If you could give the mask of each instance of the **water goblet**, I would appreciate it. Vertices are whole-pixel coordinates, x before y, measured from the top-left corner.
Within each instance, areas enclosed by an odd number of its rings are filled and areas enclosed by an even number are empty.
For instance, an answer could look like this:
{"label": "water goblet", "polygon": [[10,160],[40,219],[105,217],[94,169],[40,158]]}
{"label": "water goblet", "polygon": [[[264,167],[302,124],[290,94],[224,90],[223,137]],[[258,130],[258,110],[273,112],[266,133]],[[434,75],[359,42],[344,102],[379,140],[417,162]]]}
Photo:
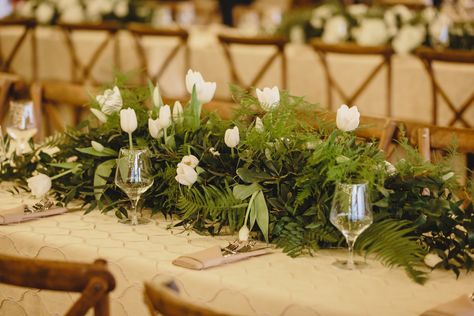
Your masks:
{"label": "water goblet", "polygon": [[20,101],[11,101],[6,120],[6,130],[8,134],[15,142],[17,155],[26,154],[30,149],[28,142],[37,132],[36,120],[34,111],[33,102],[30,100],[24,100]]}
{"label": "water goblet", "polygon": [[152,171],[149,151],[145,148],[134,147],[133,149],[127,148],[121,148],[119,154],[117,161],[117,167],[115,177],[115,183],[119,188],[125,192],[130,200],[133,209],[128,214],[128,218],[120,222],[123,223],[132,225],[145,224],[150,222],[150,220],[142,217],[139,217],[137,213],[138,203],[141,196],[144,193],[151,187],[154,181]]}
{"label": "water goblet", "polygon": [[330,222],[338,229],[339,229],[346,239],[348,245],[349,255],[348,260],[340,261],[336,261],[334,265],[343,269],[352,270],[366,266],[366,262],[354,261],[353,256],[353,247],[359,235],[373,223],[373,216],[369,199],[368,187],[367,183],[337,183],[330,214]]}

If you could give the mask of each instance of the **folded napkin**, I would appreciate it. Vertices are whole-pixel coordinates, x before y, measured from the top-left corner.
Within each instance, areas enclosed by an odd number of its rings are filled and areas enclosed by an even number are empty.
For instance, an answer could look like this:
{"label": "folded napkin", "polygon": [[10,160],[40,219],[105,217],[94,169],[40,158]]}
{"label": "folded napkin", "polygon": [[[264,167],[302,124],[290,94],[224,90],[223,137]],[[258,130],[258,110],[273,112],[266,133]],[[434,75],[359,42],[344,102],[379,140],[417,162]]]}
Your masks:
{"label": "folded napkin", "polygon": [[252,257],[267,254],[271,252],[271,248],[258,249],[251,251],[234,254],[227,256],[223,256],[220,246],[215,246],[210,248],[200,251],[186,255],[181,256],[171,262],[175,265],[183,267],[190,269],[199,270],[206,269],[212,267],[234,262]]}
{"label": "folded napkin", "polygon": [[44,211],[32,213],[25,213],[24,210],[25,205],[21,204],[16,206],[4,209],[0,209],[0,225],[2,225],[21,222],[31,220],[37,218],[46,217],[61,214],[66,212],[68,210],[65,208],[61,208],[57,207],[49,209]]}
{"label": "folded napkin", "polygon": [[443,304],[437,306],[427,311],[419,316],[474,316],[474,300],[467,295],[464,295],[456,299]]}

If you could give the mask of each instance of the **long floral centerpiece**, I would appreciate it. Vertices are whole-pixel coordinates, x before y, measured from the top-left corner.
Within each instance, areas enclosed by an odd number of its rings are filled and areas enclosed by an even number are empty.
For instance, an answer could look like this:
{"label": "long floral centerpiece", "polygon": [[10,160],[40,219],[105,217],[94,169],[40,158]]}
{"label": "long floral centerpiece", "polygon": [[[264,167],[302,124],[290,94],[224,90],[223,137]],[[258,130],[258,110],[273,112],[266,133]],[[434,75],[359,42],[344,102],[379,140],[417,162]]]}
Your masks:
{"label": "long floral centerpiece", "polygon": [[[152,155],[154,183],[144,196],[143,203],[154,214],[159,213],[179,219],[173,225],[210,235],[239,233],[241,239],[252,237],[274,243],[290,256],[310,255],[319,249],[345,246],[344,236],[328,221],[335,184],[358,179],[369,183],[375,222],[357,239],[356,250],[379,259],[386,265],[403,267],[411,278],[420,283],[426,280],[429,268],[450,269],[458,275],[464,269],[468,271],[473,268],[474,248],[474,208],[471,201],[455,198],[460,187],[447,159],[435,164],[427,163],[405,142],[400,143],[406,149],[406,157],[393,165],[388,163],[376,143],[359,139],[354,132],[359,126],[359,113],[356,107],[340,106],[335,124],[320,121],[316,106],[276,88],[256,89],[256,97],[250,92],[231,87],[237,104],[232,119],[221,119],[214,113],[202,112],[202,105],[212,100],[216,87],[215,83],[205,81],[199,73],[190,70],[186,77],[186,86],[192,97],[185,107],[177,100],[173,107],[163,104],[158,86],[128,88],[120,80],[90,102],[91,110],[94,115],[77,127],[51,137],[30,153],[13,157],[1,165],[0,179],[17,182],[17,188],[31,190],[38,198],[50,193],[60,204],[81,200],[86,213],[98,208],[103,212],[114,211],[117,217],[124,218],[130,206],[125,194],[113,184],[118,150],[130,144],[148,148]],[[472,183],[469,192],[472,201]]]}

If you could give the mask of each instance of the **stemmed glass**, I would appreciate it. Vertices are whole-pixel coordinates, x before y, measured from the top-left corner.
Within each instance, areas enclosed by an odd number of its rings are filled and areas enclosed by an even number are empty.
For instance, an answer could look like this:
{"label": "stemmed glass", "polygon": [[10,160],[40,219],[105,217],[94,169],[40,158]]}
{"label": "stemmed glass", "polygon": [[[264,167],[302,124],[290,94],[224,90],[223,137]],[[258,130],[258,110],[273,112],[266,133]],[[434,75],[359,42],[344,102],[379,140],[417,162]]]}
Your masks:
{"label": "stemmed glass", "polygon": [[16,153],[19,155],[27,153],[30,148],[28,142],[37,132],[36,120],[34,111],[33,102],[29,100],[24,100],[22,101],[11,101],[9,110],[6,121],[6,130],[8,134],[16,143]]}
{"label": "stemmed glass", "polygon": [[137,210],[139,200],[141,195],[147,191],[152,185],[154,181],[153,178],[149,151],[145,148],[134,147],[133,149],[125,148],[121,148],[119,154],[117,161],[117,167],[115,177],[115,184],[126,193],[130,200],[132,207],[132,211],[128,213],[128,219],[122,220],[121,223],[133,225],[150,223],[150,220],[142,217],[138,217]]}
{"label": "stemmed glass", "polygon": [[353,256],[353,247],[357,238],[366,228],[372,224],[373,220],[373,216],[368,194],[368,187],[367,183],[337,183],[330,214],[330,220],[333,225],[340,230],[345,237],[348,245],[349,257],[347,261],[337,261],[333,264],[340,268],[350,270],[363,267],[367,263],[359,261],[354,261]]}

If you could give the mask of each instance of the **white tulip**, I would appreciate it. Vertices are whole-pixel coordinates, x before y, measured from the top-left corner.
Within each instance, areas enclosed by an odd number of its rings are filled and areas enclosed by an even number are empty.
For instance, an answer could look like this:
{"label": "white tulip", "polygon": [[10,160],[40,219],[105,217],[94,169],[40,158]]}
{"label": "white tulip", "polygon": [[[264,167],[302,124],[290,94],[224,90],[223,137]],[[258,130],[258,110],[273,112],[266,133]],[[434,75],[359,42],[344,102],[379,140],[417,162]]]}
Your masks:
{"label": "white tulip", "polygon": [[46,2],[43,2],[37,7],[36,12],[36,20],[41,23],[44,24],[50,23],[54,15],[54,6]]}
{"label": "white tulip", "polygon": [[162,105],[161,102],[161,96],[158,84],[157,83],[153,90],[153,102],[154,106],[158,108],[159,107]]}
{"label": "white tulip", "polygon": [[219,150],[218,152],[214,147],[211,147],[210,146],[209,151],[212,155],[218,157],[216,156],[220,156]]}
{"label": "white tulip", "polygon": [[84,11],[81,6],[79,4],[67,7],[62,11],[61,16],[60,18],[62,22],[69,23],[80,23],[84,21],[85,19]]}
{"label": "white tulip", "polygon": [[280,95],[278,87],[275,86],[272,88],[265,87],[263,90],[261,90],[257,88],[256,91],[257,97],[261,106],[264,110],[268,112],[274,109],[279,106],[280,100]]}
{"label": "white tulip", "polygon": [[259,133],[263,133],[264,131],[264,125],[262,121],[258,116],[255,121],[255,130]]}
{"label": "white tulip", "polygon": [[186,76],[186,85],[187,91],[191,94],[195,85],[198,100],[202,103],[206,103],[212,100],[214,96],[216,88],[216,82],[205,82],[201,74],[190,69]]}
{"label": "white tulip", "polygon": [[421,45],[425,38],[425,29],[423,25],[409,25],[407,24],[402,27],[400,31],[393,40],[392,45],[395,51],[400,54],[406,54]]}
{"label": "white tulip", "polygon": [[345,41],[349,37],[348,27],[348,23],[345,17],[341,16],[334,16],[327,21],[324,30],[322,37],[322,40],[327,43],[337,43]]}
{"label": "white tulip", "polygon": [[174,104],[173,108],[172,117],[174,122],[180,124],[182,124],[184,120],[183,113],[183,108],[180,102],[178,101],[177,100]]}
{"label": "white tulip", "polygon": [[105,123],[107,121],[107,117],[104,113],[97,109],[91,108],[91,112],[95,115],[100,122]]}
{"label": "white tulip", "polygon": [[343,131],[347,132],[355,130],[359,125],[360,114],[356,106],[349,108],[347,105],[343,104],[337,111],[336,122],[337,128]]}
{"label": "white tulip", "polygon": [[91,141],[91,144],[94,149],[99,152],[102,152],[104,150],[104,146],[101,144],[95,141]]}
{"label": "white tulip", "polygon": [[432,6],[428,6],[423,10],[421,14],[423,19],[426,23],[430,23],[433,21],[437,14],[437,10]]}
{"label": "white tulip", "polygon": [[399,16],[403,24],[408,22],[414,17],[414,13],[404,5],[400,5],[400,4],[392,7],[389,11],[392,11],[394,14]]}
{"label": "white tulip", "polygon": [[180,162],[177,166],[177,174],[175,178],[180,184],[188,186],[192,186],[197,180],[198,175],[194,168],[188,165],[181,163]]}
{"label": "white tulip", "polygon": [[128,15],[129,11],[129,5],[128,1],[124,0],[119,2],[115,5],[114,12],[114,14],[118,17],[122,18]]}
{"label": "white tulip", "polygon": [[148,124],[149,132],[152,137],[156,139],[161,137],[163,136],[163,132],[162,130],[163,128],[161,124],[159,119],[154,120],[150,118],[148,120]]}
{"label": "white tulip", "polygon": [[364,46],[372,46],[381,45],[386,43],[389,37],[388,31],[385,23],[383,20],[374,18],[368,18],[361,21],[360,27],[353,29],[353,35],[357,43],[358,44]]}
{"label": "white tulip", "polygon": [[367,12],[368,10],[368,6],[364,4],[353,4],[346,7],[350,15],[357,18],[364,16]]}
{"label": "white tulip", "polygon": [[31,192],[36,198],[40,198],[44,196],[51,188],[52,184],[52,181],[50,177],[44,174],[40,173],[38,175],[31,177],[27,179],[28,187],[30,188]]}
{"label": "white tulip", "polygon": [[392,37],[396,35],[398,31],[397,19],[395,13],[389,10],[387,10],[384,14],[384,20],[387,26],[388,34],[389,32],[390,37]]}
{"label": "white tulip", "polygon": [[248,225],[244,225],[240,228],[239,233],[239,241],[244,242],[244,241],[248,241],[249,237],[250,230],[249,229],[247,226]]}
{"label": "white tulip", "polygon": [[198,158],[193,155],[187,155],[182,158],[181,163],[189,166],[193,168],[197,168],[196,167],[199,163],[199,162]]}
{"label": "white tulip", "polygon": [[138,123],[135,111],[131,108],[126,108],[128,109],[122,109],[120,112],[120,124],[123,131],[130,134],[134,132],[137,128]]}
{"label": "white tulip", "polygon": [[312,13],[312,18],[327,19],[334,15],[334,6],[330,5],[321,5],[313,10]]}
{"label": "white tulip", "polygon": [[165,105],[159,108],[159,115],[158,119],[162,128],[168,128],[171,124],[172,123],[171,118],[171,110],[169,105]]}
{"label": "white tulip", "polygon": [[100,106],[102,112],[108,115],[120,111],[123,105],[123,102],[121,94],[119,88],[115,85],[114,88],[105,90],[103,95],[99,95],[95,97]]}
{"label": "white tulip", "polygon": [[236,147],[239,143],[240,141],[239,130],[237,126],[233,126],[235,127],[231,129],[227,129],[224,136],[224,141],[226,145],[230,148],[232,148]]}
{"label": "white tulip", "polygon": [[437,254],[432,253],[428,253],[425,257],[424,260],[425,264],[430,267],[433,268],[439,263],[443,261],[442,257],[441,259]]}

